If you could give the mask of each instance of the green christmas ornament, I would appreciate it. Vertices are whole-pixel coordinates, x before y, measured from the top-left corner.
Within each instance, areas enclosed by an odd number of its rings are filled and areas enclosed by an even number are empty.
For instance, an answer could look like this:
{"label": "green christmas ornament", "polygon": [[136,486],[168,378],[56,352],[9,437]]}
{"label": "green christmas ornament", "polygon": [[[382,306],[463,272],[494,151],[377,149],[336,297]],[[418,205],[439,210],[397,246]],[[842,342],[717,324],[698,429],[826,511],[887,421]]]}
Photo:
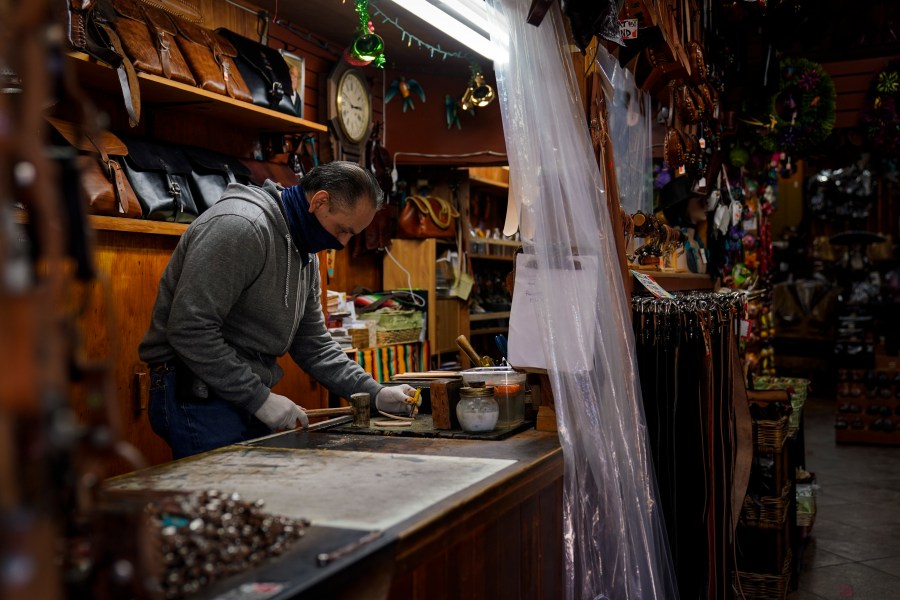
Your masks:
{"label": "green christmas ornament", "polygon": [[383,68],[385,63],[384,50],[384,41],[380,36],[374,33],[374,27],[369,16],[369,0],[356,0],[355,9],[359,18],[359,23],[357,35],[349,49],[349,54],[355,59],[366,63],[370,63],[379,68]]}
{"label": "green christmas ornament", "polygon": [[358,37],[354,40],[351,51],[353,55],[362,60],[371,62],[382,56],[384,49],[384,43],[381,37],[374,33],[370,33]]}

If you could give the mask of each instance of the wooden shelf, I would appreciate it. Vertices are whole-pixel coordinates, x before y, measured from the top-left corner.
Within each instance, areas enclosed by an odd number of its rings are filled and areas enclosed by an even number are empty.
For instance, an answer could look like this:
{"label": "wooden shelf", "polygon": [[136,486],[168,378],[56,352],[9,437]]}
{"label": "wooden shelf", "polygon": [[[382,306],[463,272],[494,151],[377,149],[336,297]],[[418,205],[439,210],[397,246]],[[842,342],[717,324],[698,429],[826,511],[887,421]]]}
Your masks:
{"label": "wooden shelf", "polygon": [[487,186],[493,188],[505,190],[509,190],[509,184],[507,183],[492,180],[470,175],[469,177],[470,185],[481,186]]}
{"label": "wooden shelf", "polygon": [[503,311],[499,312],[475,313],[471,313],[469,318],[470,322],[474,322],[491,320],[498,319],[508,319],[511,315],[511,311]]}
{"label": "wooden shelf", "polygon": [[[173,236],[181,236],[187,228],[188,224],[105,216],[89,215],[88,222],[94,230],[114,231]],[[17,223],[24,224],[28,222],[28,216],[26,212],[17,209],[15,217]]]}
{"label": "wooden shelf", "polygon": [[514,260],[514,256],[500,256],[496,255],[476,254],[469,254],[469,258],[473,259],[492,260],[512,262]]}
{"label": "wooden shelf", "polygon": [[491,327],[487,328],[478,328],[470,330],[470,336],[495,334],[505,333],[509,331],[509,327]]}
{"label": "wooden shelf", "polygon": [[187,228],[189,224],[136,219],[104,216],[89,216],[89,221],[93,228],[97,230],[117,231],[160,235],[181,236]]}
{"label": "wooden shelf", "polygon": [[[313,131],[326,132],[328,126],[233,99],[229,97],[161,77],[145,73],[139,73],[142,111],[157,110],[170,106],[180,111],[196,112],[226,121],[239,124],[242,128],[284,133]],[[121,96],[120,86],[114,70],[83,53],[67,53],[67,65],[74,70],[78,81],[87,88]]]}
{"label": "wooden shelf", "polygon": [[489,238],[476,238],[470,241],[477,243],[484,243],[489,245],[508,246],[518,247],[522,246],[522,242],[515,240],[508,240]]}

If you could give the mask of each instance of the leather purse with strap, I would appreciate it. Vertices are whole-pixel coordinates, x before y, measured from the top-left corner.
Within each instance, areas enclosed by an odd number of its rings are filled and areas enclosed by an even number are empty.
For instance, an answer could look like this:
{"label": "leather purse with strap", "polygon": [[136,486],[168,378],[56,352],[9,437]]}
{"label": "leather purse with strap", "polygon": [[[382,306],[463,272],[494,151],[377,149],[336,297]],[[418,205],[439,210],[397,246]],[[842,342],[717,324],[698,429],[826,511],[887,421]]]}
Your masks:
{"label": "leather purse with strap", "polygon": [[212,31],[183,19],[171,17],[178,30],[177,42],[199,86],[203,89],[247,102],[252,102],[252,96],[240,73],[234,64],[233,59],[238,53],[231,44]]}
{"label": "leather purse with strap", "polygon": [[181,148],[172,145],[149,141],[131,136],[122,138],[129,150],[128,155],[116,159],[121,165],[139,200],[146,218],[152,220],[188,223],[194,220],[199,212],[191,189],[190,178],[191,169],[189,160]]}
{"label": "leather purse with strap", "polygon": [[424,196],[412,195],[407,198],[407,202],[400,214],[398,225],[398,237],[418,239],[425,238],[456,238],[456,219],[459,215],[458,211],[445,199],[433,196]]}
{"label": "leather purse with strap", "polygon": [[237,158],[206,149],[194,147],[182,147],[191,164],[190,181],[193,188],[193,195],[200,214],[220,200],[225,189],[231,183],[247,184],[250,180],[250,170]]}
{"label": "leather purse with strap", "polygon": [[132,60],[136,69],[151,74],[164,77],[190,85],[197,84],[175,40],[177,29],[168,14],[157,8],[139,3],[135,0],[113,0],[113,4],[118,16],[116,28],[125,50]]}
{"label": "leather purse with strap", "polygon": [[222,28],[215,30],[234,45],[237,50],[236,65],[252,94],[253,104],[295,116],[299,116],[290,98],[291,83],[288,65],[277,50],[249,39],[227,29]]}
{"label": "leather purse with strap", "polygon": [[75,159],[80,175],[80,185],[90,213],[100,215],[138,218],[142,217],[142,210],[139,202],[120,165],[110,157],[128,155],[128,149],[120,139],[109,131],[102,131],[94,133],[80,131],[76,124],[56,118],[47,117],[46,120],[65,141],[78,150],[88,154],[81,154]]}
{"label": "leather purse with strap", "polygon": [[112,5],[111,0],[68,0],[66,13],[67,41],[71,49],[83,52],[107,64],[116,71],[130,124],[133,128],[139,123],[141,114],[140,90],[135,69],[116,30],[117,14]]}

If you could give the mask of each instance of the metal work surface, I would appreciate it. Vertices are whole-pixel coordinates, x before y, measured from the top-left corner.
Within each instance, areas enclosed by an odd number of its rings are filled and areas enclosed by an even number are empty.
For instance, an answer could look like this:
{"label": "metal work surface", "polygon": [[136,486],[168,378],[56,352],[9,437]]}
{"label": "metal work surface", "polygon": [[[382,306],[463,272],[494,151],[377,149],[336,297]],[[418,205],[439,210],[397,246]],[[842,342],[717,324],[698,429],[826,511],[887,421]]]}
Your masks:
{"label": "metal work surface", "polygon": [[313,449],[280,449],[245,446],[230,446],[206,454],[158,466],[139,473],[116,478],[107,483],[111,489],[219,490],[238,493],[246,499],[265,499],[267,511],[284,516],[308,519],[315,525],[366,530],[384,530],[403,521],[458,492],[487,478],[513,464],[515,460],[502,459]]}

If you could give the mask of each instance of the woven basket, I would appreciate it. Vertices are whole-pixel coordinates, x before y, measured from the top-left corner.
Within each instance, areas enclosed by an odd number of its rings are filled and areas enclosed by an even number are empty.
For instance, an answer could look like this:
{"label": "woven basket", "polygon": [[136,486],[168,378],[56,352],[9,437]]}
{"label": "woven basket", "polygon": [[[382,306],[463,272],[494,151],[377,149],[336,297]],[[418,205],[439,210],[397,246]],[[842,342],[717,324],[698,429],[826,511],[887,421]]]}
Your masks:
{"label": "woven basket", "polygon": [[789,418],[788,431],[788,437],[793,438],[799,430],[799,425],[803,407],[808,396],[808,390],[810,383],[810,379],[787,377],[757,376],[753,379],[754,389],[761,390],[791,390],[790,397],[793,411]]}
{"label": "woven basket", "polygon": [[410,328],[412,329],[390,330],[379,330],[375,333],[378,346],[411,343],[419,341],[419,336],[421,332],[421,328]]}
{"label": "woven basket", "polygon": [[798,511],[796,517],[796,523],[798,527],[810,527],[814,524],[816,516],[816,512],[802,512]]}
{"label": "woven basket", "polygon": [[737,570],[736,575],[738,596],[749,599],[758,600],[782,600],[786,598],[790,574],[790,569],[792,558],[792,554],[789,549],[781,573],[777,574],[762,574]]}
{"label": "woven basket", "polygon": [[777,420],[753,420],[754,443],[757,451],[763,453],[769,452],[774,453],[780,453],[785,443],[789,436],[789,416],[785,415]]}
{"label": "woven basket", "polygon": [[784,524],[787,518],[790,505],[790,482],[784,487],[780,497],[763,497],[755,499],[748,495],[744,499],[740,517],[740,523],[745,526],[766,529],[780,529]]}

